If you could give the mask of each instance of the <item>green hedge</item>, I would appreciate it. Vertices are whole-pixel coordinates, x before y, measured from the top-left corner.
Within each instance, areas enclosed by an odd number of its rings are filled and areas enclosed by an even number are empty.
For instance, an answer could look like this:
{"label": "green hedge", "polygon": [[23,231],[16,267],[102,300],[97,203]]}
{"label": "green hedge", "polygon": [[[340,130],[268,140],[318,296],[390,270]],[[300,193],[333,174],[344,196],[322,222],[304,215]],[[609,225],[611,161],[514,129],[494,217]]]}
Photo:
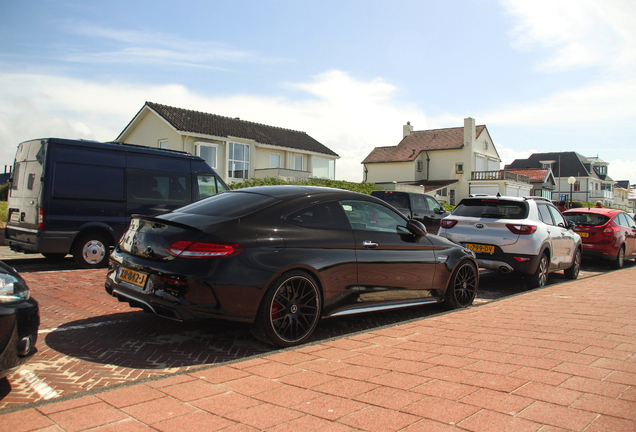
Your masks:
{"label": "green hedge", "polygon": [[9,187],[9,182],[6,183],[1,185],[0,186],[0,201],[7,201],[8,197]]}
{"label": "green hedge", "polygon": [[292,185],[290,184],[328,187],[353,191],[367,194],[371,194],[372,191],[382,189],[376,186],[375,183],[359,183],[336,180],[320,179],[310,179],[293,182],[271,177],[270,178],[260,179],[255,178],[240,182],[229,184],[230,189],[237,189],[254,186],[275,185]]}

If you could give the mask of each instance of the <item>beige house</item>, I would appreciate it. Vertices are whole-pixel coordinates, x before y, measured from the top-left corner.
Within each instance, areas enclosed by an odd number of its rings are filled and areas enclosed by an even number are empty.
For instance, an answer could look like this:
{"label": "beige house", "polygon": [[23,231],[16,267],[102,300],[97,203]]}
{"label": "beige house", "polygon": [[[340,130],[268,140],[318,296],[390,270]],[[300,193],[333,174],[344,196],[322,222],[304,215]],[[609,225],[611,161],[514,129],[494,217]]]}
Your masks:
{"label": "beige house", "polygon": [[272,177],[290,180],[306,179],[311,177],[335,179],[335,162],[340,156],[304,132],[255,123],[243,120],[167,106],[151,102],[147,102],[117,138],[117,142],[142,145],[152,147],[180,151],[201,156],[223,179],[227,184],[252,178],[265,178]]}
{"label": "beige house", "polygon": [[500,170],[501,160],[485,125],[475,126],[475,119],[465,118],[463,127],[416,131],[408,122],[403,128],[403,138],[397,146],[377,147],[363,160],[365,181],[375,183],[382,187],[393,189],[398,185],[421,186],[426,194],[436,195],[438,199],[455,205],[463,198],[471,194],[478,194],[518,196],[528,196],[532,187],[527,176]]}
{"label": "beige house", "polygon": [[630,184],[629,179],[625,181],[617,181],[614,185],[614,207],[623,210],[627,212],[633,212],[631,203],[630,202]]}

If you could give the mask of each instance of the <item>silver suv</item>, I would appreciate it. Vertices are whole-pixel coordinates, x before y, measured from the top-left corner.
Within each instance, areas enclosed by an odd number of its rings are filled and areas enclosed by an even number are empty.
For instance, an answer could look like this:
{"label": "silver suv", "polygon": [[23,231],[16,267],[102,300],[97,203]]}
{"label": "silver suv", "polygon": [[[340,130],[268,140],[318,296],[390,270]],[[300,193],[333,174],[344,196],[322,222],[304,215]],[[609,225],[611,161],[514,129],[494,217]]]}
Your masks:
{"label": "silver suv", "polygon": [[482,268],[499,270],[505,273],[516,271],[526,274],[528,287],[533,288],[546,285],[549,273],[564,269],[566,278],[577,279],[580,269],[582,245],[580,237],[572,229],[574,224],[568,224],[557,208],[544,198],[536,197],[479,196],[463,199],[451,214],[442,220],[439,235],[461,244],[475,252],[478,264]]}

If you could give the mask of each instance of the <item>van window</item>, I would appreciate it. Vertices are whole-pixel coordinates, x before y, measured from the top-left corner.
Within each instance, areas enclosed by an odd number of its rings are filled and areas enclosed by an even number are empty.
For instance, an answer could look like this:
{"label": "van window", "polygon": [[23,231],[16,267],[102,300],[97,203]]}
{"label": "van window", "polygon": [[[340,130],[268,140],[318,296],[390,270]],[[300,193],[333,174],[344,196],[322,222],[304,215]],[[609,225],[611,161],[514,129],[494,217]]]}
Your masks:
{"label": "van window", "polygon": [[124,194],[124,169],[117,167],[110,167],[63,162],[57,162],[54,168],[52,196],[57,198],[122,201],[125,199]]}
{"label": "van window", "polygon": [[226,191],[227,190],[221,182],[217,181],[216,176],[212,175],[197,175],[197,182],[199,195],[199,199],[203,199]]}
{"label": "van window", "polygon": [[13,177],[10,196],[13,197],[23,197],[36,198],[40,196],[41,187],[42,165],[35,161],[26,161],[28,162],[15,163],[14,170],[12,176]]}
{"label": "van window", "polygon": [[183,205],[192,202],[191,185],[191,177],[189,174],[133,169],[127,169],[127,196],[129,202],[140,203],[150,203],[179,205]]}

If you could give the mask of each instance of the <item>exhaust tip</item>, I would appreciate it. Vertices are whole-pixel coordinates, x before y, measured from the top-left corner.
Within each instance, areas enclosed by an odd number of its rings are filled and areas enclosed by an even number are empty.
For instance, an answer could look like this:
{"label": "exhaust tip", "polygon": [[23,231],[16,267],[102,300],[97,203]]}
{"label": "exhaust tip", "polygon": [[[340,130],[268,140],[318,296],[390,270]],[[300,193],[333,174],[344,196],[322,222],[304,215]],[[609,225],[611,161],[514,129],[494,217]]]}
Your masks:
{"label": "exhaust tip", "polygon": [[502,273],[509,273],[513,271],[513,269],[508,266],[500,266],[499,269]]}

